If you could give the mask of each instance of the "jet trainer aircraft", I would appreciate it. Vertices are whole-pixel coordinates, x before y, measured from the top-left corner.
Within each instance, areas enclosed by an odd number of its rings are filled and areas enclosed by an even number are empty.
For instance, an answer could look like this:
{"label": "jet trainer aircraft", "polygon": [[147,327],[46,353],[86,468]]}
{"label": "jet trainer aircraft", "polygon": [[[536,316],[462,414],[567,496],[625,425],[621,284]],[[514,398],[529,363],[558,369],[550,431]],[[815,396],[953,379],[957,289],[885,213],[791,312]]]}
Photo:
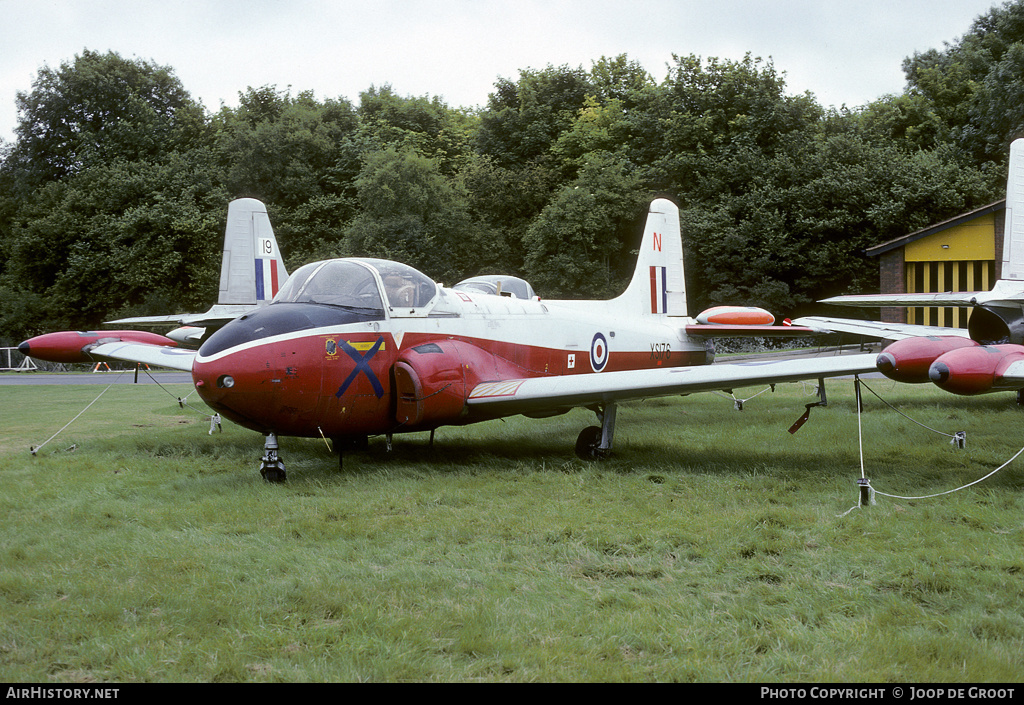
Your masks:
{"label": "jet trainer aircraft", "polygon": [[[595,411],[599,424],[581,431],[575,452],[587,460],[605,457],[611,449],[619,401],[812,379],[874,371],[874,354],[763,363],[714,364],[714,339],[727,336],[808,335],[813,329],[775,324],[769,312],[748,307],[717,307],[688,318],[678,208],[670,200],[658,198],[650,204],[635,271],[624,293],[608,301],[542,301],[524,280],[505,276],[476,277],[447,289],[410,266],[380,259],[346,258],[310,263],[288,276],[278,258],[278,248],[261,203],[249,200],[231,203],[220,304],[206,314],[121,320],[112,323],[191,325],[204,328],[198,350],[178,346],[173,340],[138,330],[51,333],[27,340],[18,349],[42,359],[124,361],[190,371],[201,399],[224,417],[266,436],[260,472],[267,481],[283,481],[287,475],[279,453],[278,436],[331,438],[339,451],[363,444],[369,436],[422,431],[521,414],[542,419],[582,407]],[[259,286],[232,304],[224,298],[225,285],[234,282],[231,266],[245,258],[238,281],[266,271],[270,259],[280,276],[269,288],[281,287],[268,305],[262,305]],[[249,245],[232,238],[233,229],[248,233]]]}
{"label": "jet trainer aircraft", "polygon": [[1007,185],[1002,275],[990,291],[857,295],[836,296],[821,303],[867,307],[892,306],[924,307],[937,306],[972,307],[967,329],[962,329],[814,316],[797,319],[794,323],[881,339],[895,340],[877,356],[877,369],[890,378],[903,383],[933,383],[945,391],[966,396],[1002,391],[1016,391],[1018,404],[1024,404],[1024,139],[1018,139],[1011,144]]}

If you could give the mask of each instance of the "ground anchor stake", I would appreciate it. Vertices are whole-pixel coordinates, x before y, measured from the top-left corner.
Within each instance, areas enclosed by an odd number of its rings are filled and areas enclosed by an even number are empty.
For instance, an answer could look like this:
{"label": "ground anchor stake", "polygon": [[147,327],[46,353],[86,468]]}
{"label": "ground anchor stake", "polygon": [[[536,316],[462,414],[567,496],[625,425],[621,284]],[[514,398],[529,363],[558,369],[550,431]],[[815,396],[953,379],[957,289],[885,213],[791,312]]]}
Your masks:
{"label": "ground anchor stake", "polygon": [[859,506],[863,507],[875,504],[874,497],[874,491],[870,484],[869,479],[862,477],[857,480],[857,484],[860,492]]}

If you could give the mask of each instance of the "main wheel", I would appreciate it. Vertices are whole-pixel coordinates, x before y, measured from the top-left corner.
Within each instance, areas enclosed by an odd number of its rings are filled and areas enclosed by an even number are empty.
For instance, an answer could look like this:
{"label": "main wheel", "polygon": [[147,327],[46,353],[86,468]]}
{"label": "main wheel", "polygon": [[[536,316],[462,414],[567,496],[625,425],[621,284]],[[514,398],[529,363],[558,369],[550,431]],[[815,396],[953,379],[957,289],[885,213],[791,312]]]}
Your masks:
{"label": "main wheel", "polygon": [[578,457],[583,460],[592,461],[601,459],[606,456],[607,451],[601,449],[600,445],[602,437],[602,427],[594,426],[583,428],[579,435],[575,445],[575,452]]}

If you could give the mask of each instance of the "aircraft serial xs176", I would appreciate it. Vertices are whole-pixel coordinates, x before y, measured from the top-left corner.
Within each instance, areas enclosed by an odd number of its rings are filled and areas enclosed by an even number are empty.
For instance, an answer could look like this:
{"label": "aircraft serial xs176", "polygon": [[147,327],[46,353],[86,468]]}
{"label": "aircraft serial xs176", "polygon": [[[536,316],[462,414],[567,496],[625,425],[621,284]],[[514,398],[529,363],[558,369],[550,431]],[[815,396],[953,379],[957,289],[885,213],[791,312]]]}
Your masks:
{"label": "aircraft serial xs176", "polygon": [[[763,363],[713,364],[713,339],[726,336],[807,335],[811,329],[776,325],[766,310],[738,307],[713,307],[694,319],[687,316],[679,213],[674,202],[658,198],[650,204],[635,271],[625,292],[614,299],[597,301],[542,301],[525,280],[503,276],[476,277],[446,289],[410,266],[380,259],[350,258],[313,262],[287,276],[262,204],[249,198],[231,202],[219,304],[205,314],[121,320],[112,322],[150,325],[175,323],[196,327],[174,332],[179,341],[199,340],[198,350],[177,346],[175,341],[139,331],[49,333],[23,342],[21,351],[43,359],[128,361],[190,371],[200,397],[222,416],[266,436],[260,472],[267,481],[284,481],[285,469],[278,452],[278,436],[331,438],[338,450],[363,444],[370,435],[423,431],[515,415],[550,417],[580,406],[595,411],[600,425],[584,428],[576,443],[577,455],[591,459],[603,458],[611,449],[619,401],[853,374],[875,371],[873,354]],[[233,275],[240,291],[256,271],[260,285],[229,299]],[[271,303],[264,305],[259,296],[279,287]]]}
{"label": "aircraft serial xs176", "polygon": [[891,306],[906,307],[971,307],[967,329],[811,316],[798,319],[793,323],[880,339],[895,340],[877,356],[877,369],[890,378],[903,383],[932,382],[945,391],[966,396],[1003,391],[1016,391],[1018,404],[1024,404],[1024,139],[1018,139],[1011,144],[1007,188],[1002,275],[990,291],[859,295],[836,296],[821,303],[867,307]]}

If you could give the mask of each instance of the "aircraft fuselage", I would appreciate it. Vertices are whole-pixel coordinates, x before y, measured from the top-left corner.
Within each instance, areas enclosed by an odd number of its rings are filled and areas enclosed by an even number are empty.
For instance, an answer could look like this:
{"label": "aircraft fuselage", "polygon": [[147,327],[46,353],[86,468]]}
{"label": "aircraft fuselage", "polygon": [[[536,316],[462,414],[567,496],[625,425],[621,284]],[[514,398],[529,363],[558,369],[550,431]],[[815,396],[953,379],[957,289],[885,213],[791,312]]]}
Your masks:
{"label": "aircraft fuselage", "polygon": [[535,377],[706,364],[713,360],[702,341],[692,340],[671,319],[624,315],[613,301],[538,301],[438,288],[439,299],[427,315],[408,315],[392,306],[379,317],[366,320],[364,314],[311,303],[277,303],[225,326],[201,348],[193,367],[194,383],[205,402],[224,416],[252,430],[295,436],[341,438],[431,429],[441,425],[470,423],[490,418],[471,411],[465,400],[478,383]]}

